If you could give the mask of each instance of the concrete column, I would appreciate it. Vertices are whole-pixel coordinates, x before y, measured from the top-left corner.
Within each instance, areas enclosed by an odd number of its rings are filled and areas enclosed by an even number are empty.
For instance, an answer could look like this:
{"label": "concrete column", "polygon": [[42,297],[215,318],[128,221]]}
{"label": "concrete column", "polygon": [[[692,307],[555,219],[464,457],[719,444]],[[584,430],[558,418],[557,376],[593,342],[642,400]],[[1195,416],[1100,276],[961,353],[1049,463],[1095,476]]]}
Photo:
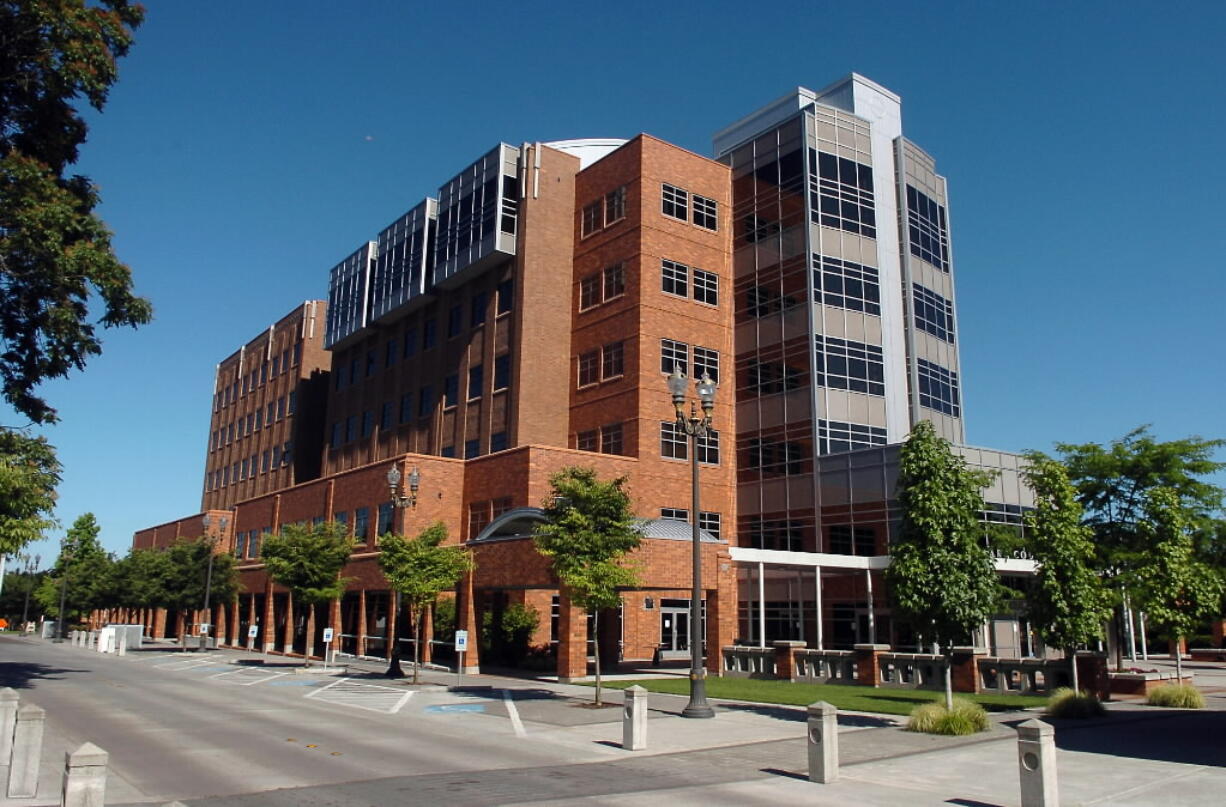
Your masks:
{"label": "concrete column", "polygon": [[1054,727],[1035,718],[1022,723],[1017,727],[1018,737],[1018,754],[1022,807],[1059,807]]}
{"label": "concrete column", "polygon": [[815,597],[815,648],[819,650],[824,649],[824,634],[823,615],[824,615],[822,591],[821,570],[821,566],[815,566],[814,571]]}
{"label": "concrete column", "polygon": [[871,570],[866,569],[865,573],[868,627],[869,634],[868,639],[869,643],[873,644],[877,643],[873,589],[872,574]]}
{"label": "concrete column", "polygon": [[827,702],[819,701],[808,706],[807,731],[808,776],[810,781],[824,784],[834,782],[839,776],[837,708]]}
{"label": "concrete column", "polygon": [[62,784],[61,807],[104,807],[107,771],[108,753],[92,743],[86,742],[75,751],[66,753]]}
{"label": "concrete column", "polygon": [[765,606],[765,564],[759,561],[757,570],[758,576],[757,582],[758,606],[757,618],[758,624],[758,645],[761,649],[766,647],[766,642],[765,631],[766,627]]}
{"label": "concrete column", "polygon": [[19,705],[19,694],[13,689],[8,686],[0,690],[0,767],[7,768],[12,755],[13,738],[16,721],[16,716]]}
{"label": "concrete column", "polygon": [[16,717],[11,762],[8,775],[7,794],[9,798],[31,798],[36,796],[40,760],[45,719],[45,710],[32,704],[19,706]]}
{"label": "concrete column", "polygon": [[622,749],[632,751],[645,749],[647,744],[647,727],[648,691],[640,686],[636,685],[624,690],[623,735]]}

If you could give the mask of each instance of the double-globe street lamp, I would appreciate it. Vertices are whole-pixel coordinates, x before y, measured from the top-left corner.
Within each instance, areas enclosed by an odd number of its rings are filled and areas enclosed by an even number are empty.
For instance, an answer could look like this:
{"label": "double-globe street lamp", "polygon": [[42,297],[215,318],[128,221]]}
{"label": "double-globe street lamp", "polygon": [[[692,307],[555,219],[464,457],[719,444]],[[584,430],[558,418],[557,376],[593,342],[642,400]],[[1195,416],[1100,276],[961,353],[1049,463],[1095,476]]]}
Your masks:
{"label": "double-globe street lamp", "polygon": [[65,627],[66,623],[64,610],[66,602],[66,589],[69,566],[72,556],[72,544],[66,535],[60,542],[61,550],[60,555],[61,577],[61,594],[56,626],[57,642],[64,642],[66,635]]}
{"label": "double-globe street lamp", "polygon": [[685,411],[687,379],[675,364],[674,371],[667,380],[676,414],[676,427],[688,435],[691,464],[692,500],[691,518],[692,532],[692,592],[690,608],[690,639],[691,661],[689,701],[681,715],[688,718],[713,718],[714,712],[706,698],[705,684],[706,670],[704,663],[704,635],[702,615],[700,500],[698,453],[700,439],[706,439],[712,432],[711,425],[716,385],[706,372],[696,383],[695,388],[701,408],[701,416],[694,402],[690,400],[689,415]]}
{"label": "double-globe street lamp", "polygon": [[41,561],[41,555],[36,554],[33,557],[25,556],[24,567],[24,571],[26,578],[26,589],[25,593],[21,626],[21,629],[24,634],[28,622],[29,602],[34,582],[33,575],[37,569]]}
{"label": "double-globe street lamp", "polygon": [[210,606],[211,592],[211,580],[217,539],[223,535],[228,524],[228,519],[225,515],[219,518],[217,532],[213,533],[209,531],[212,524],[211,516],[207,514],[203,517],[203,524],[209,552],[203,608],[206,621],[201,625],[200,634],[200,648],[207,650],[212,627],[211,623],[212,615]]}
{"label": "double-globe street lamp", "polygon": [[[420,474],[416,466],[407,476],[408,493],[406,496],[401,483],[405,478],[397,464],[393,464],[387,475],[390,500],[396,511],[402,512],[409,508],[415,508],[420,484]],[[401,592],[395,591],[393,622],[395,637],[392,644],[389,666],[385,674],[388,678],[404,678],[405,674],[401,668],[400,631],[402,626],[401,613]],[[404,518],[400,519],[400,534],[404,534]],[[419,641],[421,637],[415,637],[415,641]]]}

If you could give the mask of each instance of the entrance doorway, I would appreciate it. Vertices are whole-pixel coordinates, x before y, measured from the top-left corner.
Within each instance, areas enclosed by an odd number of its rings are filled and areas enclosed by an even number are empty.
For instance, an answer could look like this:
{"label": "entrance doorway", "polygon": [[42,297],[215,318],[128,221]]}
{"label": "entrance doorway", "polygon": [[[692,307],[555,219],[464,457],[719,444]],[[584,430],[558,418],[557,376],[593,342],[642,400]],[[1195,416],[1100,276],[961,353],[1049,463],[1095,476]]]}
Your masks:
{"label": "entrance doorway", "polygon": [[[690,653],[690,601],[685,599],[662,599],[660,607],[660,657],[665,660],[687,658]],[[704,622],[706,603],[703,599],[701,605]]]}

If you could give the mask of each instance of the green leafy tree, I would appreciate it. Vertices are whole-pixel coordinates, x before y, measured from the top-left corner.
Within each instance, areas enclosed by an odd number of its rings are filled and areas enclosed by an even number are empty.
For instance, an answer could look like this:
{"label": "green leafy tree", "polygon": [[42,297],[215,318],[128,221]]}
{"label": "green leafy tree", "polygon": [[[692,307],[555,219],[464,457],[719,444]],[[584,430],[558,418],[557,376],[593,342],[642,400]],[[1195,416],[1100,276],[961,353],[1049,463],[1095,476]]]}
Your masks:
{"label": "green leafy tree", "polygon": [[1093,530],[1082,522],[1082,510],[1063,464],[1037,452],[1031,452],[1023,475],[1035,494],[1036,508],[1025,515],[1029,549],[1038,566],[1027,601],[1032,622],[1046,644],[1064,649],[1069,660],[1074,691],[1079,692],[1076,649],[1101,635],[1102,625],[1110,615],[1110,602],[1101,578],[1094,568]]}
{"label": "green leafy tree", "polygon": [[1137,583],[1144,609],[1151,622],[1163,630],[1176,646],[1176,669],[1178,678],[1182,678],[1180,643],[1183,638],[1194,632],[1202,621],[1216,612],[1222,599],[1223,581],[1216,572],[1195,558],[1186,511],[1175,491],[1159,487],[1147,495],[1143,527],[1149,548],[1144,561],[1137,570]]}
{"label": "green leafy tree", "polygon": [[[165,556],[162,560],[141,554],[138,561],[151,575],[161,575],[160,582],[156,576],[148,582],[148,589],[145,593],[154,598],[161,598],[160,606],[176,610],[188,620],[188,615],[203,608],[207,589],[211,608],[215,604],[226,604],[234,602],[239,592],[239,582],[235,559],[228,553],[214,553],[214,542],[208,538],[178,540],[160,553]],[[180,632],[180,644],[186,644],[186,629]],[[208,567],[212,555],[212,574]]]}
{"label": "green leafy tree", "polygon": [[[92,513],[86,513],[76,519],[67,533],[59,555],[49,575],[45,577],[35,593],[35,597],[45,612],[63,621],[82,618],[96,608],[106,607],[113,590],[113,559],[103,548],[99,540],[100,527]],[[64,595],[64,614],[60,612],[61,593]]]}
{"label": "green leafy tree", "polygon": [[339,576],[354,548],[354,541],[348,534],[346,526],[333,521],[310,526],[289,524],[283,526],[280,533],[267,536],[262,547],[262,556],[272,580],[290,590],[295,605],[308,606],[307,640],[303,666],[309,666],[313,648],[316,605],[342,597],[349,579]]}
{"label": "green leafy tree", "polygon": [[472,556],[460,546],[443,546],[447,538],[446,526],[438,521],[411,539],[395,534],[386,534],[380,541],[379,564],[389,583],[408,607],[415,638],[414,649],[414,683],[418,683],[421,663],[421,642],[425,614],[435,603],[442,592],[455,586],[464,574],[473,568]]}
{"label": "green leafy tree", "polygon": [[169,585],[174,575],[170,554],[163,550],[151,548],[132,548],[127,555],[116,562],[114,571],[115,605],[119,607],[142,609],[167,607],[170,600]]}
{"label": "green leafy tree", "polygon": [[61,467],[52,448],[44,438],[29,436],[17,430],[0,428],[0,554],[13,554],[28,543],[43,537],[43,533],[54,525],[51,515],[54,509],[56,496],[55,489],[59,482]]}
{"label": "green leafy tree", "polygon": [[891,548],[892,562],[885,572],[896,614],[913,622],[918,631],[938,642],[947,660],[945,678],[946,708],[952,710],[952,684],[950,672],[954,642],[967,639],[990,616],[1002,596],[991,554],[984,544],[984,531],[979,518],[983,503],[980,491],[992,480],[988,473],[971,470],[927,421],[919,422],[901,449],[897,499],[903,516],[897,540]]}
{"label": "green leafy tree", "polygon": [[552,494],[544,504],[544,522],[536,526],[534,540],[537,550],[549,559],[553,571],[568,597],[592,616],[596,669],[595,705],[601,704],[601,671],[599,645],[599,614],[601,610],[615,608],[620,604],[619,589],[637,586],[637,573],[625,564],[625,556],[638,547],[642,537],[635,527],[625,477],[620,477],[606,482],[599,480],[593,468],[568,467],[553,475],[550,480]]}
{"label": "green leafy tree", "polygon": [[117,60],[129,51],[133,31],[144,18],[143,8],[126,0],[104,0],[87,6],[83,0],[0,0],[0,388],[6,401],[37,424],[56,421],[56,411],[33,389],[46,378],[64,377],[101,352],[101,342],[89,317],[90,303],[101,303],[104,309],[98,321],[105,327],[143,324],[151,320],[151,304],[133,294],[130,271],[113,253],[110,232],[94,212],[99,200],[96,188],[84,175],[66,175],[89,131],[77,103],[83,100],[100,112],[117,77]]}

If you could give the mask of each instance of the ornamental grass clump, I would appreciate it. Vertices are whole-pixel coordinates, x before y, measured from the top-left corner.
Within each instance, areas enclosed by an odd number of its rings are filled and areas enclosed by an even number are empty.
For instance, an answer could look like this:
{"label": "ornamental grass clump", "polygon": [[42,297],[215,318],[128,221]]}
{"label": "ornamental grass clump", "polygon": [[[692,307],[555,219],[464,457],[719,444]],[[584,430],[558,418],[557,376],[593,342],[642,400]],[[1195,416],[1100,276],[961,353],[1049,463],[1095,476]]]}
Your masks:
{"label": "ornamental grass clump", "polygon": [[1205,699],[1197,688],[1188,684],[1161,685],[1147,695],[1147,705],[1178,708],[1199,709],[1205,707]]}
{"label": "ornamental grass clump", "polygon": [[961,699],[954,699],[953,708],[948,710],[940,703],[923,704],[912,711],[907,727],[908,731],[944,735],[967,735],[986,730],[988,726],[987,714],[981,705]]}
{"label": "ornamental grass clump", "polygon": [[1078,692],[1066,686],[1055,690],[1050,697],[1045,712],[1047,716],[1055,718],[1070,718],[1081,719],[1101,716],[1106,713],[1105,707],[1096,697],[1086,692]]}

